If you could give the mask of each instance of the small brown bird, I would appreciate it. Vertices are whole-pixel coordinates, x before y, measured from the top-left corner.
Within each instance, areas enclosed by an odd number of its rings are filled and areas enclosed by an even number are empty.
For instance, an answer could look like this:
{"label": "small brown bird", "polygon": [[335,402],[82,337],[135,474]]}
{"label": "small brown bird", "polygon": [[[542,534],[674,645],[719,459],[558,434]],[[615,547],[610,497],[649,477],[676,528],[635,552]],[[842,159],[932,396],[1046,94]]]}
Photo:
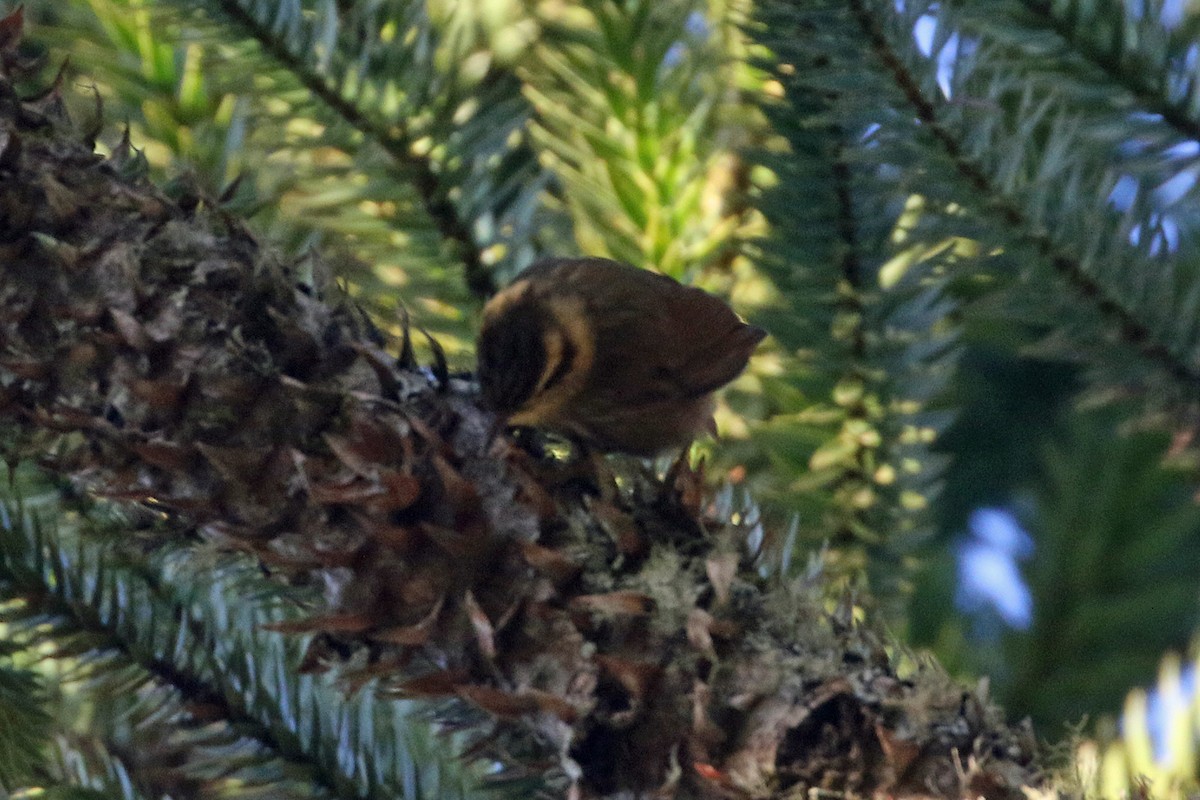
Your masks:
{"label": "small brown bird", "polygon": [[697,288],[684,286],[668,277],[602,258],[551,258],[530,266],[486,305],[477,347],[479,380],[486,403],[510,425],[548,429],[601,450],[650,455],[688,443],[702,431],[714,432],[712,393],[741,373],[766,331],[743,322],[723,301]]}

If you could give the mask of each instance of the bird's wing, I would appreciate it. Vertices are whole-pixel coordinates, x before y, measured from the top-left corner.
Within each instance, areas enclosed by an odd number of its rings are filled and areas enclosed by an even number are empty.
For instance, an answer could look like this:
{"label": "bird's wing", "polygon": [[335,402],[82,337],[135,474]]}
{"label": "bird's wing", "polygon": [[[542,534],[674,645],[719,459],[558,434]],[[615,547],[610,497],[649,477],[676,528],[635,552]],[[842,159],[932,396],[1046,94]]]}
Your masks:
{"label": "bird's wing", "polygon": [[[744,368],[755,347],[765,336],[765,331],[745,323],[721,300],[697,288],[680,286],[669,279],[643,271],[647,280],[629,281],[626,288],[631,294],[614,307],[597,311],[599,322],[597,335],[605,341],[596,350],[608,356],[595,364],[595,380],[602,387],[607,376],[623,375],[630,379],[619,382],[629,387],[641,387],[636,396],[622,398],[627,402],[653,402],[659,399],[694,398],[711,392],[735,378]],[[634,329],[641,332],[637,337],[629,335]],[[608,389],[618,389],[614,380]]]}
{"label": "bird's wing", "polygon": [[665,377],[672,381],[685,396],[699,396],[713,391],[734,379],[745,367],[752,352],[766,334],[762,329],[745,323],[721,300],[698,289],[687,286],[684,291],[671,293],[666,300],[666,315],[670,318],[669,333],[663,340],[660,367]]}
{"label": "bird's wing", "polygon": [[[699,289],[683,286],[663,275],[605,259],[586,258],[580,259],[549,259],[529,269],[519,277],[533,279],[546,299],[560,293],[576,295],[588,303],[587,312],[597,340],[596,360],[591,369],[590,392],[604,400],[635,404],[700,397],[733,380],[744,368],[752,351],[765,335],[764,330],[744,323],[722,300]],[[594,281],[603,281],[603,291],[591,286]]]}

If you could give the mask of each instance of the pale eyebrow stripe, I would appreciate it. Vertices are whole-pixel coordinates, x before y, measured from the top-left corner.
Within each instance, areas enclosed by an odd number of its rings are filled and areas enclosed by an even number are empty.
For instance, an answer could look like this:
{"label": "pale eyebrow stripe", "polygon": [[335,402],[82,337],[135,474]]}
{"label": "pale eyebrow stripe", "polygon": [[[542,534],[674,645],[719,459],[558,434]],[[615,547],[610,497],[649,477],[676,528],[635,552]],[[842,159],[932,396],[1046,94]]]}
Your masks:
{"label": "pale eyebrow stripe", "polygon": [[[555,328],[546,331],[543,338],[546,360],[545,365],[531,394],[530,398],[544,391],[561,379],[563,375],[570,366],[568,359],[573,360],[573,353],[567,355],[565,336],[560,328]],[[573,346],[569,349],[574,350]]]}
{"label": "pale eyebrow stripe", "polygon": [[557,359],[554,363],[548,359],[547,367],[543,370],[543,374],[539,381],[536,391],[545,391],[560,383],[565,376],[570,372],[576,361],[577,350],[573,342],[568,338],[563,337],[562,343],[555,353]]}

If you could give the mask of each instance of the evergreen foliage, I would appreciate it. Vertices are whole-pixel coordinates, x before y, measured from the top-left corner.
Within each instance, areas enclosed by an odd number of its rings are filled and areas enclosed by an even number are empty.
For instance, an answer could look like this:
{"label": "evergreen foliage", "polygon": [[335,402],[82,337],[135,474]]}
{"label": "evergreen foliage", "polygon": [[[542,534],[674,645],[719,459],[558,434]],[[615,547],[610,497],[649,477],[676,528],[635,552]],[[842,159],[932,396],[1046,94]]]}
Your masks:
{"label": "evergreen foliage", "polygon": [[[929,402],[942,389],[956,357],[955,301],[944,291],[948,276],[976,257],[978,247],[964,237],[954,209],[936,195],[938,172],[923,171],[919,188],[913,175],[893,168],[922,142],[909,120],[879,113],[879,95],[901,101],[884,72],[855,50],[842,47],[835,33],[852,21],[844,10],[812,4],[801,10],[780,6],[767,8],[763,24],[784,61],[779,73],[785,105],[772,111],[777,128],[789,139],[790,150],[766,161],[779,177],[777,186],[766,193],[762,204],[775,233],[766,241],[760,262],[779,293],[775,307],[760,312],[762,321],[787,349],[802,355],[800,366],[768,384],[781,408],[756,436],[778,472],[791,478],[781,502],[796,504],[813,538],[830,538],[853,568],[868,567],[880,597],[895,597],[907,577],[905,559],[929,532],[924,514],[941,467],[928,448],[948,418],[931,410]],[[844,91],[848,73],[871,84]],[[800,36],[791,32],[821,30],[826,36]]]}
{"label": "evergreen foliage", "polygon": [[1042,456],[1041,483],[1023,503],[1025,522],[1037,545],[1036,556],[1028,561],[1026,571],[1033,596],[1041,599],[1029,630],[1005,632],[1004,657],[987,665],[999,696],[1017,698],[1047,736],[1066,734],[1063,722],[1073,723],[1088,713],[1116,715],[1120,707],[1109,686],[1136,686],[1154,673],[1160,654],[1185,644],[1197,627],[1194,575],[1200,564],[1195,538],[1200,521],[1187,466],[1162,459],[1168,443],[1162,431],[1129,431],[1114,444],[1110,435],[1120,416],[1111,410],[1078,415]]}
{"label": "evergreen foliage", "polygon": [[723,53],[702,3],[659,3],[641,0],[633,3],[587,2],[542,21],[542,33],[522,67],[523,89],[537,113],[531,132],[543,158],[559,179],[580,248],[584,252],[654,268],[677,278],[721,265],[743,223],[736,210],[740,166],[730,148],[730,137],[745,134],[729,123],[738,101],[723,70],[745,70]]}
{"label": "evergreen foliage", "polygon": [[1080,741],[1074,755],[1074,765],[1083,788],[1099,797],[1116,798],[1141,793],[1164,799],[1194,797],[1197,785],[1196,750],[1197,746],[1196,721],[1200,711],[1194,691],[1196,660],[1182,661],[1176,653],[1168,653],[1159,664],[1157,680],[1150,690],[1134,689],[1126,697],[1120,729],[1108,718],[1100,726],[1099,741]]}
{"label": "evergreen foliage", "polygon": [[[799,565],[800,550],[826,545],[825,570],[864,589],[864,599],[965,673],[992,670],[1001,699],[1056,739],[1063,723],[1116,708],[1120,695],[1193,632],[1197,608],[1193,579],[1200,527],[1195,505],[1194,404],[1200,377],[1200,288],[1196,178],[1200,173],[1200,18],[1164,0],[745,0],[587,0],[583,3],[443,0],[204,0],[32,0],[33,38],[50,46],[43,86],[66,56],[85,84],[66,99],[115,151],[117,137],[101,120],[128,121],[128,137],[155,176],[221,201],[292,257],[319,248],[383,328],[396,327],[400,299],[465,370],[479,302],[540,253],[608,255],[685,278],[725,294],[775,339],[729,393],[713,463],[765,505],[765,550]],[[0,654],[0,786],[42,785],[66,796],[79,785],[118,797],[153,796],[178,783],[233,797],[279,777],[298,796],[467,796],[471,778],[403,707],[363,692],[348,700],[315,679],[294,674],[295,645],[257,627],[290,607],[278,585],[259,580],[245,564],[212,557],[210,585],[178,564],[194,551],[141,552],[77,530],[79,517],[34,518],[14,507],[4,539],[5,648]],[[980,645],[951,612],[954,536],[974,503],[1022,503],[1039,548],[1027,576],[1035,596],[1035,626]],[[127,758],[130,744],[178,737],[186,766],[149,776]],[[193,698],[154,664],[221,700],[219,730],[179,723]],[[56,724],[65,701],[129,723],[126,730],[63,731]],[[47,681],[39,662],[71,664],[71,698]],[[996,379],[1026,374],[1030,358],[1057,378],[1055,387]],[[989,429],[975,423],[980,392],[1005,414]],[[230,759],[228,773],[187,759],[202,749]],[[1032,407],[1049,418],[1025,426],[1007,414]],[[141,706],[105,706],[133,686]]]}
{"label": "evergreen foliage", "polygon": [[41,675],[35,671],[15,666],[13,659],[22,649],[6,641],[4,647],[6,663],[0,671],[0,759],[0,787],[17,787],[30,783],[40,762],[41,751],[48,745],[51,728],[51,719],[45,708],[44,686]]}
{"label": "evergreen foliage", "polygon": [[[1104,709],[1109,685],[1136,685],[1152,674],[1160,653],[1186,642],[1198,625],[1194,576],[1200,565],[1195,539],[1200,513],[1193,499],[1194,487],[1177,469],[1166,469],[1160,464],[1167,441],[1161,433],[1134,433],[1122,438],[1120,450],[1106,440],[1111,427],[1084,416],[1047,457],[1047,480],[1037,501],[1038,514],[1030,527],[1040,545],[1039,556],[1029,567],[1030,584],[1044,601],[1033,628],[1010,647],[1012,694],[1025,698],[1035,718],[1048,723],[1080,716],[1082,709]],[[1061,647],[1074,658],[1047,659],[1047,653]],[[1141,584],[1151,580],[1155,591],[1147,593]],[[1114,630],[1124,631],[1120,638],[1109,635]]]}
{"label": "evergreen foliage", "polygon": [[369,689],[350,695],[330,677],[296,672],[307,642],[266,628],[301,615],[316,599],[311,592],[282,590],[248,559],[185,543],[149,548],[162,519],[99,506],[72,511],[43,480],[26,473],[19,482],[20,505],[10,500],[5,504],[0,574],[8,602],[2,618],[11,659],[41,661],[38,671],[4,672],[5,706],[0,732],[4,788],[11,792],[25,786],[89,787],[105,797],[144,798],[184,793],[215,798],[409,797],[447,798],[476,796],[478,780],[432,732],[412,703],[381,700]]}
{"label": "evergreen foliage", "polygon": [[[1190,163],[1195,156],[1180,128],[1131,102],[1127,74],[1102,70],[1093,51],[1075,52],[1056,32],[1054,20],[1013,3],[974,3],[959,6],[895,3],[764,4],[771,14],[765,28],[784,42],[775,46],[788,62],[781,73],[784,86],[811,82],[816,90],[793,101],[796,116],[815,129],[827,118],[825,143],[805,128],[806,139],[793,150],[818,153],[816,179],[802,184],[796,195],[822,197],[821,186],[836,187],[833,170],[845,147],[854,165],[874,155],[892,125],[905,152],[882,155],[879,174],[910,182],[909,198],[943,249],[957,255],[950,263],[935,267],[955,297],[971,304],[959,311],[951,304],[930,316],[922,329],[935,332],[952,319],[965,319],[971,336],[1065,362],[1083,361],[1093,379],[1088,388],[1100,397],[1134,387],[1146,405],[1186,407],[1197,364],[1192,339],[1198,289],[1190,249],[1194,244]],[[1093,632],[1114,630],[1117,622],[1101,609],[1122,602],[1108,597],[1125,585],[1096,573],[1097,564],[1121,564],[1111,543],[1121,540],[1139,553],[1139,563],[1178,563],[1179,556],[1195,550],[1198,524],[1186,503],[1161,532],[1142,511],[1138,533],[1104,537],[1106,526],[1119,526],[1129,508],[1162,507],[1161,495],[1151,502],[1126,496],[1145,480],[1154,492],[1168,491],[1162,476],[1150,477],[1166,441],[1136,444],[1107,425],[1105,448],[1048,480],[1070,481],[1081,502],[1094,505],[1096,489],[1081,481],[1083,463],[1123,463],[1114,448],[1146,447],[1144,460],[1102,487],[1112,505],[1076,528],[1070,551],[1039,552],[1036,570],[1059,564],[1077,590],[1068,594]],[[1088,668],[1047,642],[1060,643],[1063,622],[1052,599],[1062,600],[1064,574],[1053,581],[1034,579],[1041,591],[1037,617],[1047,639],[1010,638],[1020,644],[1004,649],[1001,667],[1028,669],[1022,686],[1010,687],[1022,710],[1034,711],[1040,701],[1058,704],[1044,719],[1076,719],[1087,708],[1097,708],[1072,692],[1106,680],[1093,660]],[[1159,638],[1158,645],[1178,644],[1194,620],[1194,592],[1171,593],[1159,582],[1147,584],[1145,571],[1127,603],[1134,603],[1123,626],[1147,623]],[[825,224],[793,226],[826,235],[837,228],[836,190],[825,188],[826,204],[813,214]],[[1049,499],[1038,509],[1047,519],[1069,511],[1065,497]],[[867,203],[875,194],[874,186],[854,184],[856,203]],[[1080,560],[1079,546],[1085,540],[1099,554],[1098,561]],[[1070,686],[1045,683],[1049,670],[1059,668]],[[1053,666],[1030,662],[1022,654],[1061,659]],[[1136,609],[1173,620],[1164,628]],[[842,233],[841,253],[861,240]],[[1094,659],[1095,652],[1079,642],[1081,659]],[[906,195],[893,189],[881,194],[895,202]],[[774,238],[771,243],[803,241],[803,237]],[[841,232],[857,232],[852,217]],[[1136,30],[1121,30],[1133,42]]]}

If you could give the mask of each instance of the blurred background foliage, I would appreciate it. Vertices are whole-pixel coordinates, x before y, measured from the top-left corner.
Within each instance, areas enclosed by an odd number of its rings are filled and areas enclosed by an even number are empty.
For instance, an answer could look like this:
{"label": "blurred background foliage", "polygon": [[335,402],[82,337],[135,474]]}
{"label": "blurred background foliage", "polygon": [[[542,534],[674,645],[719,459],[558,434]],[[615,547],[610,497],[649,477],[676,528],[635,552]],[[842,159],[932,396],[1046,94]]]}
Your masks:
{"label": "blurred background foliage", "polygon": [[[1032,716],[1042,737],[1072,751],[1062,764],[1091,792],[1116,797],[1146,775],[1164,796],[1196,787],[1194,671],[1178,666],[1200,621],[1200,522],[1195,434],[1200,368],[1200,89],[1200,17],[1180,0],[538,0],[25,0],[30,50],[45,55],[44,83],[66,62],[66,100],[83,119],[102,101],[101,150],[128,134],[159,180],[192,183],[250,221],[260,236],[297,260],[319,249],[384,330],[397,327],[401,302],[444,346],[455,369],[471,370],[473,336],[483,300],[539,255],[584,253],[621,259],[721,293],[773,336],[721,400],[721,441],[699,445],[715,474],[761,502],[769,546],[820,549],[834,587],[849,587],[908,647],[929,649],[958,677],[986,676],[1013,717]],[[27,509],[48,488],[19,481],[12,487],[0,584],[7,629],[0,655],[0,787],[39,785],[55,796],[153,796],[184,785],[203,796],[255,794],[286,773],[297,795],[465,797],[474,778],[431,752],[421,720],[394,710],[349,710],[333,692],[298,707],[310,687],[288,669],[278,642],[249,638],[259,623],[228,615],[232,597],[272,595],[243,565],[213,567],[214,587],[187,597],[163,589],[179,579],[166,553],[151,558],[88,532],[76,508]],[[188,656],[187,635],[217,642],[234,630],[245,680]],[[119,687],[134,688],[121,725],[59,728],[65,702],[98,720]],[[180,679],[206,687],[205,726],[176,698]],[[132,755],[175,736],[169,769]],[[245,775],[214,769],[212,752],[238,753]],[[128,607],[135,586],[158,599]]]}

